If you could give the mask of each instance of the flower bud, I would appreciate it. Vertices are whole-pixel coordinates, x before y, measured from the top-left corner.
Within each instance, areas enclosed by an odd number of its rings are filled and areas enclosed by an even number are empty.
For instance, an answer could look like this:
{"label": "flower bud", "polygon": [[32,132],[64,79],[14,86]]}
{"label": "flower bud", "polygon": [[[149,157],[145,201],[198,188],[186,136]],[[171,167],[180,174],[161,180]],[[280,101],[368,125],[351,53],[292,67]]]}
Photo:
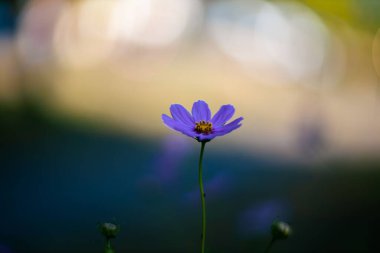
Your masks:
{"label": "flower bud", "polygon": [[271,229],[272,235],[274,240],[283,240],[288,238],[291,233],[291,228],[287,223],[279,221],[274,221],[271,227]]}
{"label": "flower bud", "polygon": [[112,223],[103,223],[99,226],[101,233],[108,239],[115,238],[117,234],[119,231],[119,227],[116,225]]}

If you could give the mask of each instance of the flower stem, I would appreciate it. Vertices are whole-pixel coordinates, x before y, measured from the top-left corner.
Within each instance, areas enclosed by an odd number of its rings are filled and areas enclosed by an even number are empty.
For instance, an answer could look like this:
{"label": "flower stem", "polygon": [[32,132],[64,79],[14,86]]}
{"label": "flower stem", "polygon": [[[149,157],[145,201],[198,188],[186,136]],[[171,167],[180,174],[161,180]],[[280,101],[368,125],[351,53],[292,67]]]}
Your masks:
{"label": "flower stem", "polygon": [[111,240],[107,238],[106,243],[105,249],[105,253],[114,253],[114,252],[111,245]]}
{"label": "flower stem", "polygon": [[275,240],[276,239],[272,238],[267,247],[264,253],[269,253],[269,252],[275,241]]}
{"label": "flower stem", "polygon": [[202,174],[202,163],[204,150],[206,142],[201,142],[201,148],[199,160],[199,182],[201,198],[202,206],[202,225],[201,244],[201,253],[203,253],[205,252],[205,248],[206,228],[206,211],[205,198],[205,194],[203,185]]}

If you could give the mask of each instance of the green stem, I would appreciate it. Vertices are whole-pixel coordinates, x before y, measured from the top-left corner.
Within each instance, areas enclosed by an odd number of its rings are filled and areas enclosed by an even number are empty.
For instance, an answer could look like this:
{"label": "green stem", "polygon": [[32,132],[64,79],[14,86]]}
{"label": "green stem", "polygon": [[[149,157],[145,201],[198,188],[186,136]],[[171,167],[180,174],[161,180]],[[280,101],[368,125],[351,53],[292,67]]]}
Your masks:
{"label": "green stem", "polygon": [[201,148],[199,160],[199,182],[201,198],[202,206],[202,225],[201,244],[201,253],[203,253],[205,252],[205,248],[206,228],[206,213],[205,196],[203,184],[202,175],[202,163],[204,150],[206,142],[201,142]]}
{"label": "green stem", "polygon": [[275,241],[275,240],[276,239],[272,238],[267,247],[264,253],[268,253],[273,245]]}
{"label": "green stem", "polygon": [[105,253],[114,253],[114,252],[111,246],[111,240],[109,239],[106,240]]}

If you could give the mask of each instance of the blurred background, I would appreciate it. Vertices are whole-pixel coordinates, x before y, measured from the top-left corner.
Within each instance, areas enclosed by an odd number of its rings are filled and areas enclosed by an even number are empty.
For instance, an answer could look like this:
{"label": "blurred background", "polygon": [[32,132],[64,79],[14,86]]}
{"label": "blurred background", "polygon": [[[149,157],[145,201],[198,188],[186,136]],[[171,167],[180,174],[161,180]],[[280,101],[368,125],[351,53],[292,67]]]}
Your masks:
{"label": "blurred background", "polygon": [[263,252],[270,239],[269,227],[273,220],[284,220],[293,227],[294,233],[289,240],[274,245],[273,252],[379,252],[380,200],[380,81],[380,2],[373,0],[302,0],[296,1],[230,0],[4,0],[0,2],[0,253],[47,252],[101,252],[104,245],[96,224],[106,221],[120,223],[121,231],[114,243],[116,252],[198,252],[200,242],[201,216],[197,177],[199,143],[166,128],[161,121],[161,113],[169,113],[169,104],[180,103],[189,109],[198,98],[207,101],[214,113],[222,104],[234,104],[237,116],[244,116],[243,126],[238,130],[207,145],[204,163],[204,178],[207,197],[208,225],[207,247],[210,253]]}

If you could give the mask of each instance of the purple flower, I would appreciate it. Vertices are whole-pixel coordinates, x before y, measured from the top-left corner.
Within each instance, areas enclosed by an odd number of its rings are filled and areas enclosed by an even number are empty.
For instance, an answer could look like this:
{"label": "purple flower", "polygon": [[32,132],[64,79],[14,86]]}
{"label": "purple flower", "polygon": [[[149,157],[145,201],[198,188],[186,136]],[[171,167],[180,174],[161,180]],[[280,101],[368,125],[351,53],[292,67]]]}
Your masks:
{"label": "purple flower", "polygon": [[218,136],[222,136],[227,134],[241,126],[240,122],[243,120],[243,116],[238,118],[228,124],[225,123],[231,119],[235,111],[234,107],[231,105],[223,105],[215,115],[211,119],[211,112],[206,102],[200,100],[193,103],[192,112],[192,116],[181,104],[175,104],[171,105],[170,110],[172,118],[165,114],[162,115],[162,119],[165,125],[190,137],[194,138],[200,142],[207,142]]}

